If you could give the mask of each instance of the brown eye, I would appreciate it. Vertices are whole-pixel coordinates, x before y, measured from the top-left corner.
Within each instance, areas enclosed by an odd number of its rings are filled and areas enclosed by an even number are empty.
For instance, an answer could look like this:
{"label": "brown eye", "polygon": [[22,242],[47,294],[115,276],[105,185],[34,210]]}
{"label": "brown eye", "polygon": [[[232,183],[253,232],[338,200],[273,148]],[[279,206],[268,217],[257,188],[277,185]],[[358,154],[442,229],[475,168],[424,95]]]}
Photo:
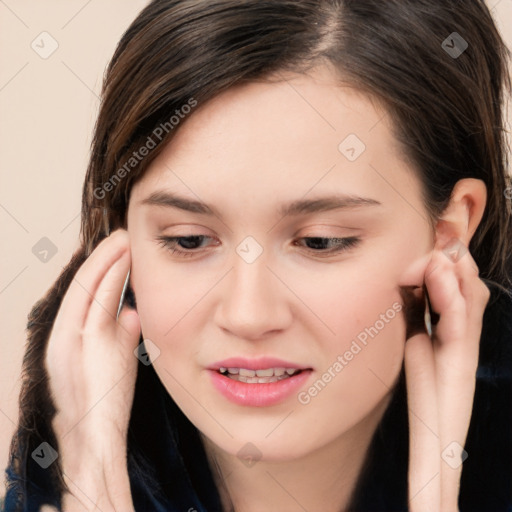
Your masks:
{"label": "brown eye", "polygon": [[298,240],[305,240],[308,249],[313,252],[328,253],[326,254],[337,253],[356,246],[360,243],[361,239],[357,237],[333,238],[323,237],[304,237]]}
{"label": "brown eye", "polygon": [[173,254],[177,254],[184,257],[191,256],[200,251],[197,250],[202,247],[200,243],[206,239],[210,239],[212,238],[205,235],[187,235],[189,236],[163,237],[158,237],[159,243]]}

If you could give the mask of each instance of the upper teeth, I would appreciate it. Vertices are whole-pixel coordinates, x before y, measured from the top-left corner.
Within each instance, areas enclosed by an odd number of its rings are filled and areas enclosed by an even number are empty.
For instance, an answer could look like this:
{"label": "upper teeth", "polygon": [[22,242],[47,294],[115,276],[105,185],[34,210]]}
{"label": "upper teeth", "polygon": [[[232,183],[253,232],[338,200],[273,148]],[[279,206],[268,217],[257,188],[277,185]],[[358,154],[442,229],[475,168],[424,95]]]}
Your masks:
{"label": "upper teeth", "polygon": [[245,377],[270,377],[274,376],[278,377],[285,374],[292,375],[300,370],[297,369],[280,367],[276,368],[272,368],[253,370],[242,368],[226,368],[222,367],[218,369],[222,373],[228,373],[232,375],[239,375]]}

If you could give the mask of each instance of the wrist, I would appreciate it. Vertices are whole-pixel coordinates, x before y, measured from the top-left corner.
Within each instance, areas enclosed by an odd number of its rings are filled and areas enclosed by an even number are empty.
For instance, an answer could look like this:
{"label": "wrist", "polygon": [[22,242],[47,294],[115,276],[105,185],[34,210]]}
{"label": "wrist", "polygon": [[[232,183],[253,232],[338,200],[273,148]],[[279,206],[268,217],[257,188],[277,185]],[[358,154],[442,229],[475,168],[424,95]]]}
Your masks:
{"label": "wrist", "polygon": [[77,456],[71,456],[69,449],[63,456],[61,460],[63,477],[65,483],[72,497],[68,496],[69,510],[87,511],[100,509],[104,512],[117,511],[129,512],[134,510],[131,495],[131,490],[126,457],[126,449],[122,447],[102,454],[96,453],[73,452]]}
{"label": "wrist", "polygon": [[106,489],[104,485],[101,481],[96,480],[89,475],[85,476],[73,476],[72,478],[64,472],[63,475],[64,481],[67,487],[62,496],[62,512],[91,512],[100,509],[104,512],[114,512],[114,508],[111,503]]}

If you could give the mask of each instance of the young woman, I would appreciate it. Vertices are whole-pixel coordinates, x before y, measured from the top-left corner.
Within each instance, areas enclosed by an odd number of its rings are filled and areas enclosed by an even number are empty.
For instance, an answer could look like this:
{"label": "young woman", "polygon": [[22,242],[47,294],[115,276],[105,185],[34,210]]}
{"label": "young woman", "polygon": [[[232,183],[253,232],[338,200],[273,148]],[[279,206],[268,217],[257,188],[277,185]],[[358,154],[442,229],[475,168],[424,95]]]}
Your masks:
{"label": "young woman", "polygon": [[35,305],[29,317],[18,430],[12,439],[5,510],[26,511],[48,504],[60,510],[252,511],[512,510],[512,410],[511,181],[508,175],[502,106],[507,79],[507,52],[484,1],[362,0],[219,0],[207,2],[159,0],[149,3],[124,34],[108,69],[83,193],[81,247],[44,298]]}

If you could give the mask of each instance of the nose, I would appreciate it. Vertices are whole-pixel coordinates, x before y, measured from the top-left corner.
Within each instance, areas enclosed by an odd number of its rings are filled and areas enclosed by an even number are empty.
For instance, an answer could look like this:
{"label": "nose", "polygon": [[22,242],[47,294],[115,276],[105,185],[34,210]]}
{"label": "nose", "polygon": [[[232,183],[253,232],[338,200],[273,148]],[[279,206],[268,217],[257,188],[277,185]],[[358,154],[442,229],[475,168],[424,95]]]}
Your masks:
{"label": "nose", "polygon": [[222,295],[216,311],[215,320],[217,325],[232,335],[247,340],[255,340],[264,339],[287,327],[292,319],[292,313],[289,302],[291,294],[287,287],[276,275],[276,270],[268,268],[265,252],[252,263],[248,263],[237,255],[235,255],[233,268],[223,281]]}

